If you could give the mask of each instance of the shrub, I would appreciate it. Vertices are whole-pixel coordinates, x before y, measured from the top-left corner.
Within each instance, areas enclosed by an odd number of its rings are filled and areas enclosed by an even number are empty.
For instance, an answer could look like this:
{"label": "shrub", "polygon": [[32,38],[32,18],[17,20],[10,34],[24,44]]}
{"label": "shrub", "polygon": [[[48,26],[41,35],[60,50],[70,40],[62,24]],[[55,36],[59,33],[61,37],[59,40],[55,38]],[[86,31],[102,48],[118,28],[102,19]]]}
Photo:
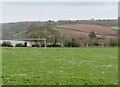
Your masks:
{"label": "shrub", "polygon": [[92,44],[96,44],[98,41],[98,39],[96,38],[89,38],[88,41],[88,43]]}
{"label": "shrub", "polygon": [[120,48],[120,37],[118,37],[118,45]]}
{"label": "shrub", "polygon": [[71,41],[67,40],[69,41],[65,41],[64,46],[67,47],[79,47],[80,45],[79,39],[77,42],[77,40],[73,38]]}
{"label": "shrub", "polygon": [[44,47],[44,44],[41,44],[41,47]]}
{"label": "shrub", "polygon": [[55,44],[51,44],[53,45],[49,45],[46,47],[61,47],[61,45]]}
{"label": "shrub", "polygon": [[118,38],[111,38],[109,39],[105,39],[104,42],[105,46],[109,46],[114,47],[115,46],[119,46]]}
{"label": "shrub", "polygon": [[12,43],[9,41],[5,41],[2,43],[2,47],[13,47]]}
{"label": "shrub", "polygon": [[23,47],[25,46],[21,43],[19,43],[15,45],[17,46],[15,47]]}
{"label": "shrub", "polygon": [[95,32],[91,31],[93,32],[90,32],[88,36],[93,39],[94,38],[96,38],[96,36]]}
{"label": "shrub", "polygon": [[2,45],[2,43],[0,43],[0,48]]}
{"label": "shrub", "polygon": [[40,45],[38,44],[32,44],[32,47],[40,47]]}
{"label": "shrub", "polygon": [[24,45],[24,47],[27,47],[27,42],[25,42]]}
{"label": "shrub", "polygon": [[110,46],[118,46],[118,39],[116,38],[112,38],[114,39],[110,39]]}

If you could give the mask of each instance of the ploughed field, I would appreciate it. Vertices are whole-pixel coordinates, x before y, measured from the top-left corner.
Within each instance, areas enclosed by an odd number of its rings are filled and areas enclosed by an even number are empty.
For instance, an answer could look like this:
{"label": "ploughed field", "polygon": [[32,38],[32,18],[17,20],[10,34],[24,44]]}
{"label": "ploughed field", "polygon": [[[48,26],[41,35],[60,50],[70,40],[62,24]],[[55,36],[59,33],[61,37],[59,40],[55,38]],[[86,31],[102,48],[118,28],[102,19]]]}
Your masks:
{"label": "ploughed field", "polygon": [[98,25],[82,24],[74,24],[72,25],[67,25],[59,26],[59,28],[62,28],[66,29],[75,30],[88,33],[92,31],[93,31],[97,34],[107,35],[112,36],[110,35],[115,36],[119,35],[118,34],[118,31],[113,30],[107,27],[102,26]]}
{"label": "ploughed field", "polygon": [[2,51],[2,70],[3,68],[2,76],[3,84],[6,85],[105,85],[118,84],[118,52],[117,48],[46,48],[48,49],[40,48],[15,48],[17,49],[9,48],[3,48]]}

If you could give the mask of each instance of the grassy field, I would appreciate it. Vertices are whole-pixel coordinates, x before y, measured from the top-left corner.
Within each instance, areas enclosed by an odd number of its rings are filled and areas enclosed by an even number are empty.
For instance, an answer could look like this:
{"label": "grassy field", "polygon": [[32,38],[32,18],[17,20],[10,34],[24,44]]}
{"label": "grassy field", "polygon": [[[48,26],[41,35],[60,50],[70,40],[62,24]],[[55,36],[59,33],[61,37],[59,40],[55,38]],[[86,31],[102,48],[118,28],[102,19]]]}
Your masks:
{"label": "grassy field", "polygon": [[119,30],[120,28],[117,26],[111,26],[113,27],[109,27],[114,30]]}
{"label": "grassy field", "polygon": [[2,57],[3,67],[2,65],[3,73],[2,77],[3,83],[3,84],[8,85],[56,85],[104,85],[118,84],[118,52],[117,48],[49,48],[45,49],[41,48],[15,48],[17,49],[9,48],[3,48],[2,51]]}
{"label": "grassy field", "polygon": [[[0,46],[0,77],[2,77],[2,48]],[[0,79],[0,87],[1,87],[2,83],[2,79]]]}

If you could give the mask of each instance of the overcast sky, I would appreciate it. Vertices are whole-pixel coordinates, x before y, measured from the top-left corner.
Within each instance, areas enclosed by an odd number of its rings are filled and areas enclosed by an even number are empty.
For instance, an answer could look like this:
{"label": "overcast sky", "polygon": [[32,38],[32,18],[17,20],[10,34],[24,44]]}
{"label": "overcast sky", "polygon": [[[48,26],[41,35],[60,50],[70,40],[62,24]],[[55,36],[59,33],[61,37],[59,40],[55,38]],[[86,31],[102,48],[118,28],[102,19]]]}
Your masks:
{"label": "overcast sky", "polygon": [[[0,0],[0,1],[5,2],[73,2],[73,0]],[[74,0],[74,2],[118,2],[120,0]]]}
{"label": "overcast sky", "polygon": [[[36,2],[32,0],[24,0],[24,3],[23,0],[3,0],[2,5],[2,21],[0,22],[10,22],[27,21],[39,21],[56,20],[72,20],[89,19],[93,18],[98,19],[116,19],[118,16],[118,0],[86,0],[84,3],[83,0],[75,0],[78,2],[70,2],[74,0],[55,0],[57,1],[62,1],[61,2],[54,2],[56,1],[54,0],[50,0],[49,2],[45,2],[49,0],[44,0],[45,3],[41,2],[40,1],[43,1],[43,0],[39,0],[39,1],[39,2]],[[63,1],[65,1],[67,2],[62,2]],[[20,2],[15,2],[18,1]],[[50,2],[51,1],[53,2]]]}

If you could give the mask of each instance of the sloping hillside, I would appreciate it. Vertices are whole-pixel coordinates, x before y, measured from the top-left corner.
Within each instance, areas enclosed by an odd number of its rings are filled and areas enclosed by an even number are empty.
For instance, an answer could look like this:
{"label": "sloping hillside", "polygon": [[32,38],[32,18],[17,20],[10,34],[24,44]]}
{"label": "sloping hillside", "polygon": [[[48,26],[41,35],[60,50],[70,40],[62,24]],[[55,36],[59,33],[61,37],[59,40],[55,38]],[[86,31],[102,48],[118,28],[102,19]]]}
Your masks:
{"label": "sloping hillside", "polygon": [[30,30],[28,29],[31,29],[31,27],[37,27],[48,26],[49,25],[51,27],[55,25],[55,23],[53,22],[43,22],[37,21],[35,22],[22,22],[8,23],[1,24],[2,26],[2,39],[9,39],[18,38],[22,38],[26,36],[26,32]]}
{"label": "sloping hillside", "polygon": [[82,24],[75,24],[73,25],[68,25],[58,26],[58,28],[69,29],[70,30],[74,30],[80,32],[82,32],[91,33],[89,32],[93,31],[97,34],[104,35],[113,36],[117,36],[118,35],[117,32],[118,31],[112,30],[110,28],[98,25]]}
{"label": "sloping hillside", "polygon": [[[0,27],[2,24],[2,34],[1,33],[0,35],[2,35],[2,40],[3,39],[7,39],[22,38],[26,37],[26,33],[31,29],[31,27],[35,26],[33,27],[41,27],[45,26],[46,27],[48,26],[57,31],[62,35],[64,36],[64,35],[74,32],[81,32],[81,31],[89,33],[91,31],[93,31],[97,33],[98,34],[103,34],[110,35],[114,36],[117,35],[117,29],[116,31],[111,30],[111,28],[106,28],[112,26],[117,26],[117,20],[93,20],[95,21],[91,20],[65,20],[57,21],[57,22],[49,20],[50,21],[43,21],[45,22],[37,21],[30,21],[22,22],[6,23],[0,24]],[[107,27],[102,27],[105,26]]]}

